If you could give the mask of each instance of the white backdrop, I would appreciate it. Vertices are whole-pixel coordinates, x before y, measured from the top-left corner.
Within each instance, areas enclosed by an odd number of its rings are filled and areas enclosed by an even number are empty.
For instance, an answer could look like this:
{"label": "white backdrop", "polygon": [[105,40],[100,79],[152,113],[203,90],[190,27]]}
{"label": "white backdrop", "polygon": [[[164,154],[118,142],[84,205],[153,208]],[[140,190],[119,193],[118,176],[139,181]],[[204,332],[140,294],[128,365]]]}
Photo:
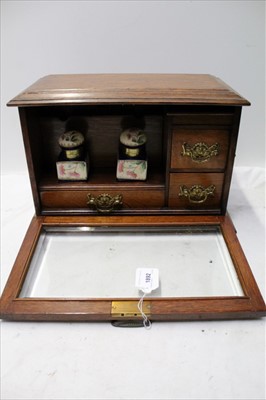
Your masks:
{"label": "white backdrop", "polygon": [[[2,183],[1,222],[1,290],[5,284],[34,210],[27,171],[17,110],[4,104],[42,76],[57,73],[149,72],[192,73],[208,73],[218,76],[253,103],[243,109],[236,163],[240,168],[235,169],[229,200],[228,208],[237,230],[239,238],[265,300],[265,191],[263,169],[265,162],[265,128],[264,124],[265,104],[265,1],[27,1],[1,0],[1,82],[2,88],[1,119]],[[110,324],[48,323],[26,323],[1,321],[1,395],[3,400],[74,400],[102,399],[199,400],[217,399],[232,400],[265,400],[265,319],[252,321],[207,321],[171,323],[154,323],[151,330],[113,328]]]}
{"label": "white backdrop", "polygon": [[149,72],[174,73],[208,73],[218,76],[251,102],[253,106],[243,108],[242,119],[236,162],[237,166],[265,166],[265,124],[264,120],[265,100],[265,1],[260,1],[22,1],[1,0],[1,41],[2,47],[1,68],[2,100],[1,104],[2,122],[1,133],[2,173],[25,171],[26,167],[18,117],[16,109],[6,107],[6,102],[44,75],[59,73]]}

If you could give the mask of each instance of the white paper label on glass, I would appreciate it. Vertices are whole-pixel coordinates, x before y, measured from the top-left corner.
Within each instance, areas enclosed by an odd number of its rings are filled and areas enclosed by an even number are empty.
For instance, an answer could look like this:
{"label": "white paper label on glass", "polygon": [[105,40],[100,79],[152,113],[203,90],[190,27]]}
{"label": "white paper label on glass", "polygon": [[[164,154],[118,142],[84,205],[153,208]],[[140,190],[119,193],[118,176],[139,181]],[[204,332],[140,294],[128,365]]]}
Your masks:
{"label": "white paper label on glass", "polygon": [[151,292],[159,287],[159,270],[156,268],[137,268],[136,273],[136,275],[135,286],[144,293],[146,294],[151,293]]}

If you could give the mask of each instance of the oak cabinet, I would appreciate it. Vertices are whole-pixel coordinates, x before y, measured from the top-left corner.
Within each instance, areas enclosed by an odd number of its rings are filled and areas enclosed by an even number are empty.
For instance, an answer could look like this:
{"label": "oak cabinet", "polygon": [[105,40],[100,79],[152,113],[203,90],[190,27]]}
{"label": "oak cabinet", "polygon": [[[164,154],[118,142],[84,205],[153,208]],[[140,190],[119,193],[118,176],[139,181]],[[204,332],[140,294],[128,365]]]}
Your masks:
{"label": "oak cabinet", "polygon": [[[94,74],[88,75],[52,75],[41,79],[9,102],[8,106],[18,106],[36,214],[31,224],[2,296],[2,317],[9,319],[36,320],[140,320],[142,315],[137,308],[139,294],[132,287],[132,272],[139,262],[156,264],[160,259],[161,289],[145,300],[144,305],[150,320],[167,320],[256,317],[265,315],[265,305],[237,238],[231,221],[226,211],[237,141],[242,106],[248,106],[249,102],[217,78],[209,75],[159,74]],[[146,149],[148,162],[148,172],[146,181],[118,181],[116,177],[119,137],[122,130],[131,127],[143,129],[147,137]],[[63,132],[76,130],[82,133],[85,139],[89,173],[86,181],[62,181],[57,179],[56,166],[59,152],[58,139]],[[116,280],[126,289],[125,293],[114,289]]]}
{"label": "oak cabinet", "polygon": [[[74,215],[81,214],[86,216],[100,212],[88,202],[88,196],[100,196],[107,193],[112,198],[116,195],[121,196],[121,205],[115,209],[104,211],[114,212],[118,215],[143,214],[211,214],[224,215],[226,210],[242,106],[250,104],[218,79],[208,75],[89,75],[49,76],[42,79],[11,101],[9,105],[19,107],[21,123],[37,215],[53,215],[57,214]],[[136,126],[143,129],[147,137],[148,172],[146,182],[132,182],[117,181],[116,172],[119,138],[122,128]],[[59,152],[58,139],[63,132],[75,129],[84,134],[89,163],[89,173],[88,180],[84,182],[66,182],[58,181],[55,167]],[[183,186],[189,191],[189,185],[193,186],[194,192],[203,192],[198,202],[190,196],[182,198]],[[213,194],[205,195],[210,186],[215,189]],[[203,180],[207,182],[208,187],[202,185]]]}

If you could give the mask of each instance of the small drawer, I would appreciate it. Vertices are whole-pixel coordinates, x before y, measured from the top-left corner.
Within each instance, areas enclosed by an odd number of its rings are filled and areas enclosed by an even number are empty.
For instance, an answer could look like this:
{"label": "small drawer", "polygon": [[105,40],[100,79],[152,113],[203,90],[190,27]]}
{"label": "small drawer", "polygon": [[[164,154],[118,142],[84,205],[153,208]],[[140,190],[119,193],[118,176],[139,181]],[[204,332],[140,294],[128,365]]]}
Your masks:
{"label": "small drawer", "polygon": [[207,209],[220,208],[224,177],[224,174],[220,173],[205,173],[201,174],[187,173],[172,173],[170,176],[170,184],[168,205],[170,208],[191,209]]}
{"label": "small drawer", "polygon": [[164,190],[130,190],[116,191],[107,189],[105,190],[79,190],[51,191],[47,190],[40,193],[42,205],[43,209],[67,209],[76,210],[80,209],[97,210],[97,207],[106,207],[106,212],[110,212],[112,206],[114,211],[117,209],[135,209],[156,208],[160,208],[164,206]]}
{"label": "small drawer", "polygon": [[229,142],[229,130],[226,128],[219,128],[215,127],[213,128],[191,127],[176,126],[173,130],[171,158],[170,169],[203,170],[212,170],[223,171],[226,165]]}

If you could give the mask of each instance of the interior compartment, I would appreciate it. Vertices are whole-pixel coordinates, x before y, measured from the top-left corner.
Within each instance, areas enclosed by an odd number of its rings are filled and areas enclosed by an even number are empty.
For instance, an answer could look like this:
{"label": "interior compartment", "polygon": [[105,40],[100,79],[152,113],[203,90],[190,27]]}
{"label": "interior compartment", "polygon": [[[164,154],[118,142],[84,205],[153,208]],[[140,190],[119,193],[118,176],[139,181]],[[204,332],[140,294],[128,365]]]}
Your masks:
{"label": "interior compartment", "polygon": [[140,106],[95,106],[76,106],[34,107],[26,109],[30,142],[34,166],[36,173],[37,186],[48,190],[52,184],[69,187],[69,182],[58,181],[55,166],[60,150],[58,139],[61,134],[69,130],[78,130],[84,135],[89,157],[89,177],[87,182],[77,182],[78,186],[90,185],[91,180],[96,186],[98,179],[102,185],[101,175],[105,175],[108,183],[113,182],[123,186],[122,182],[116,182],[116,167],[119,141],[119,137],[123,129],[133,126],[143,128],[147,136],[148,172],[147,182],[143,183],[144,187],[150,180],[154,181],[153,174],[157,176],[161,184],[165,170],[165,153],[163,123],[163,111],[161,107],[149,107],[144,109]]}

